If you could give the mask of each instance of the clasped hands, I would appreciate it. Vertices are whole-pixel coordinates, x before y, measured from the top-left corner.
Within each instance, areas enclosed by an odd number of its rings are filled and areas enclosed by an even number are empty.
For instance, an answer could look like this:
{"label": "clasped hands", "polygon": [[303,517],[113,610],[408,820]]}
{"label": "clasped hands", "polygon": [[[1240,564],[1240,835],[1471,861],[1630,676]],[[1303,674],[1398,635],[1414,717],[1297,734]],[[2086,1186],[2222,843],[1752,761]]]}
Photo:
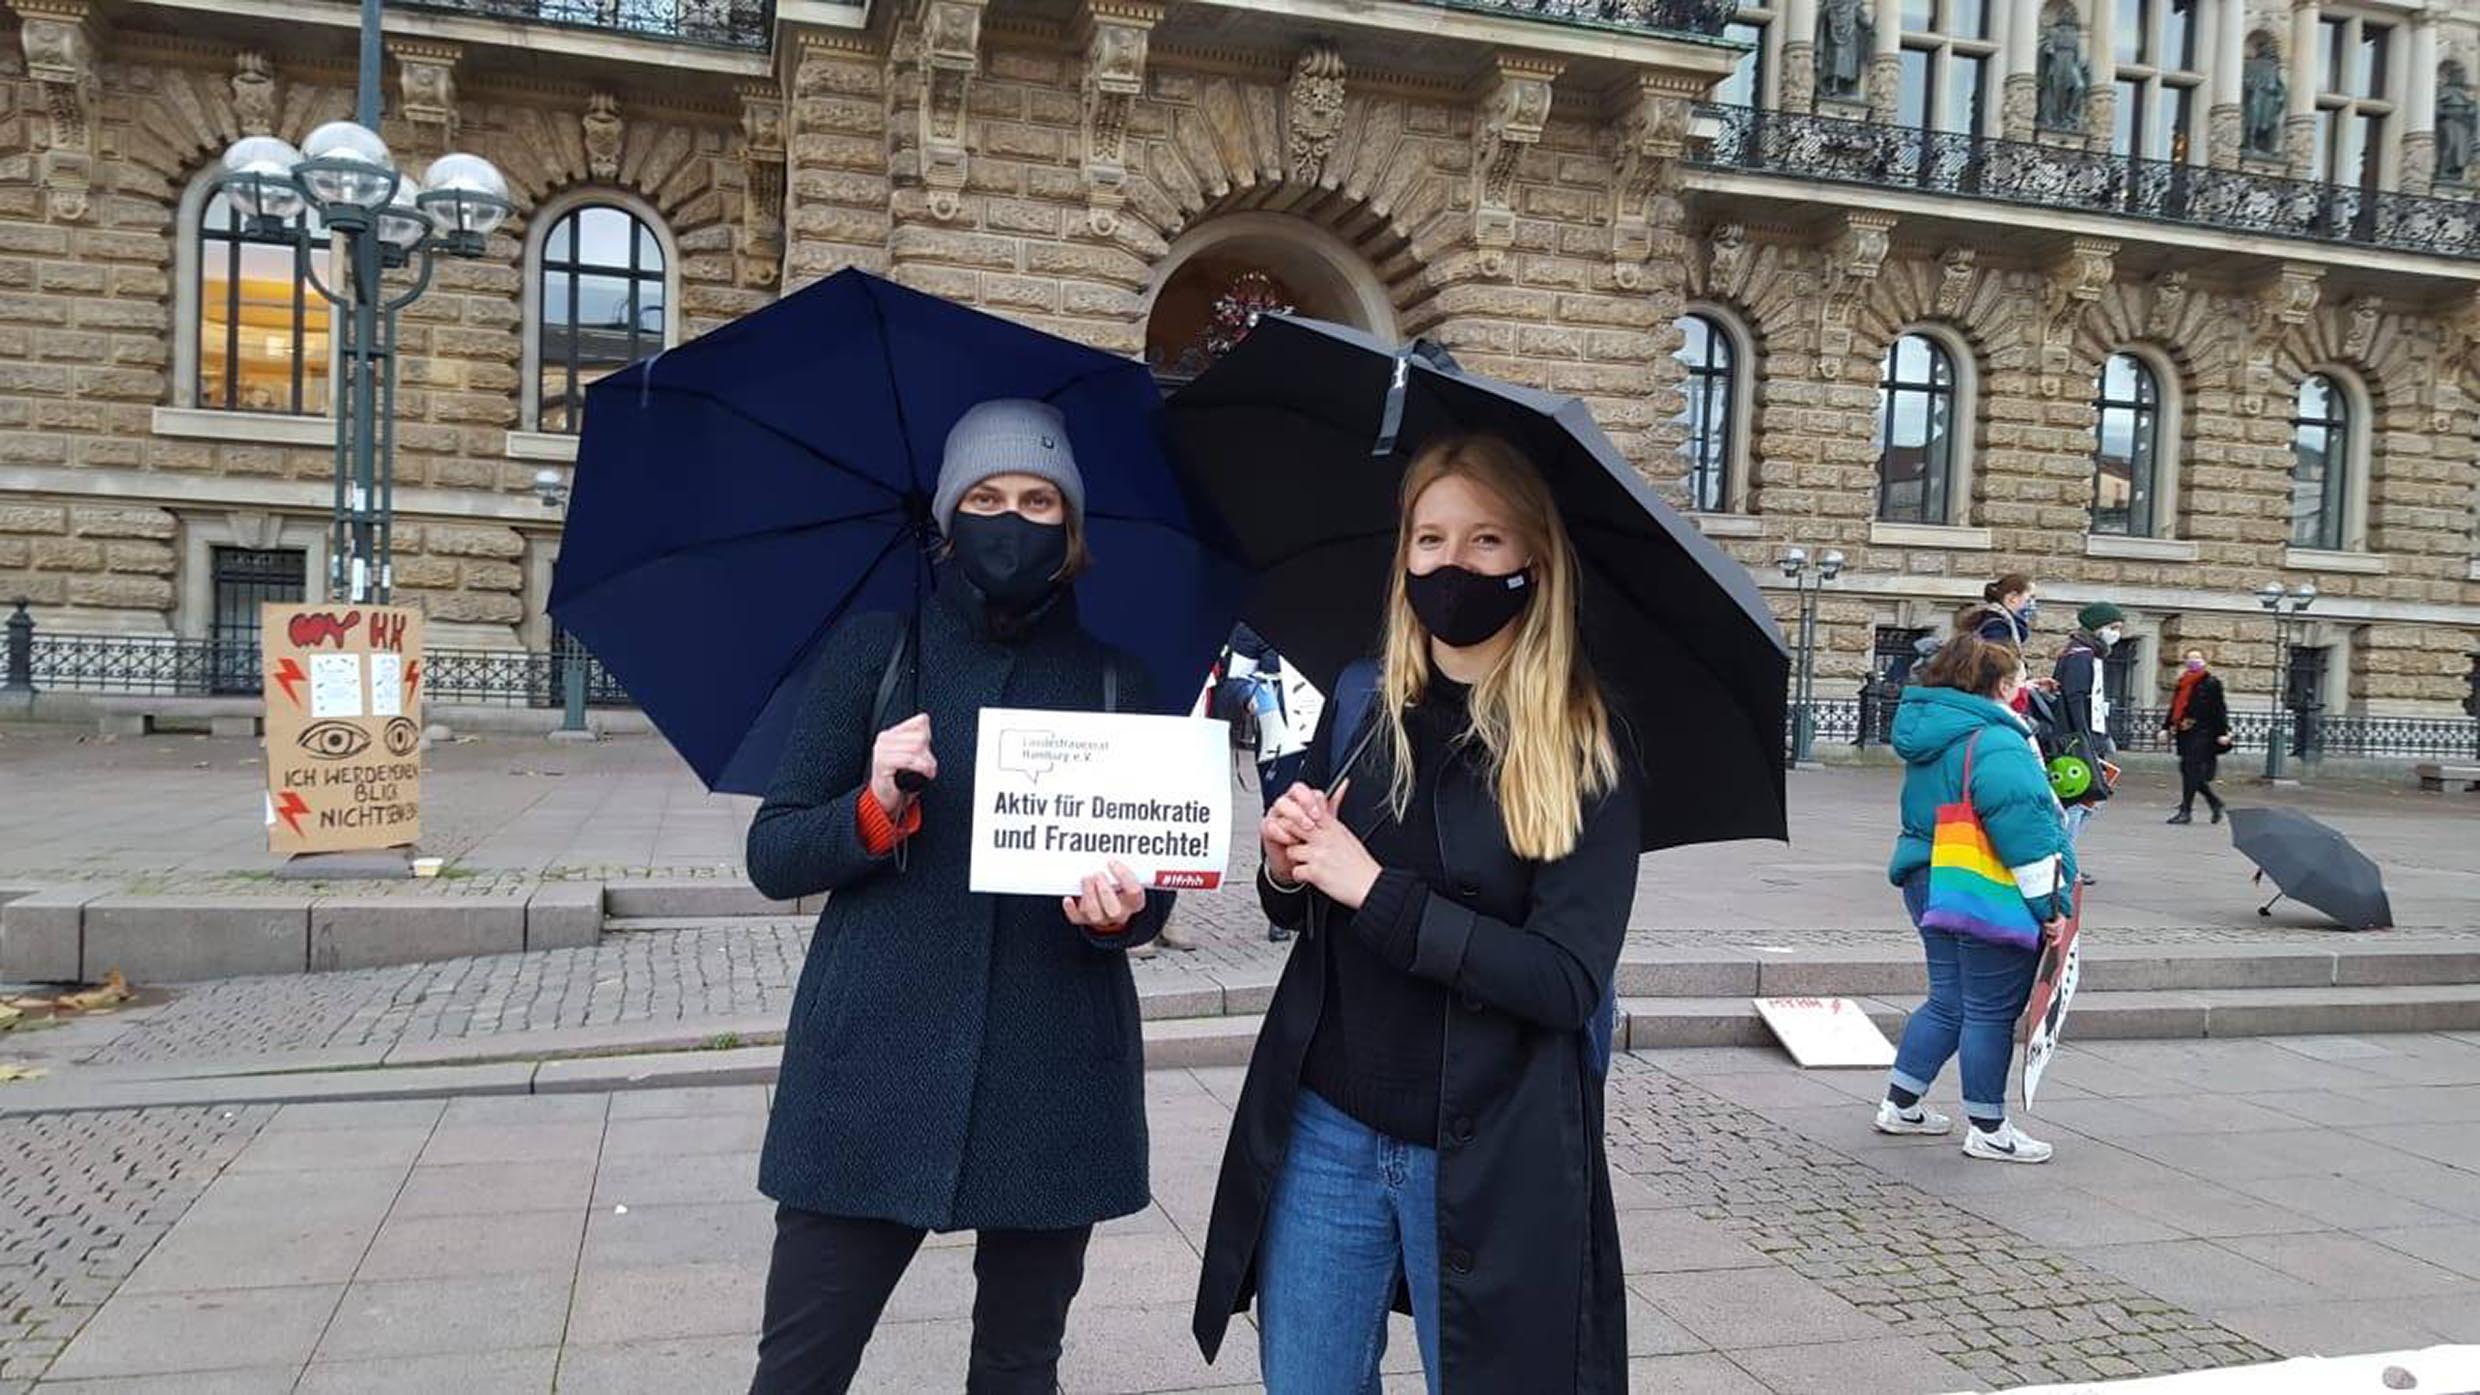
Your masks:
{"label": "clasped hands", "polygon": [[1268,871],[1277,881],[1311,886],[1338,904],[1356,910],[1362,906],[1383,869],[1339,815],[1350,782],[1347,777],[1329,796],[1304,783],[1296,783],[1267,811],[1260,828]]}

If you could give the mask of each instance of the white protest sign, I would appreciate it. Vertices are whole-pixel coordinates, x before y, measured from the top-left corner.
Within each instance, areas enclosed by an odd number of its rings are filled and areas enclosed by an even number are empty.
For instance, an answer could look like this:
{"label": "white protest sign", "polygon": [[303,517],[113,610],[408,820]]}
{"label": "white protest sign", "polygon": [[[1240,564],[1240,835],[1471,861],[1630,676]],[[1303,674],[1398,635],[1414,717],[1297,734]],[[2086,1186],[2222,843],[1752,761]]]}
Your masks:
{"label": "white protest sign", "polygon": [[1229,857],[1231,772],[1228,728],[1223,722],[1181,718],[1017,709],[985,708],[979,716],[969,889],[992,894],[1067,895],[1112,861],[1124,863],[1150,888],[1209,890],[1221,885]]}
{"label": "white protest sign", "polygon": [[1846,998],[1784,997],[1753,1000],[1762,1018],[1802,1068],[1890,1066],[1896,1050],[1856,1001]]}

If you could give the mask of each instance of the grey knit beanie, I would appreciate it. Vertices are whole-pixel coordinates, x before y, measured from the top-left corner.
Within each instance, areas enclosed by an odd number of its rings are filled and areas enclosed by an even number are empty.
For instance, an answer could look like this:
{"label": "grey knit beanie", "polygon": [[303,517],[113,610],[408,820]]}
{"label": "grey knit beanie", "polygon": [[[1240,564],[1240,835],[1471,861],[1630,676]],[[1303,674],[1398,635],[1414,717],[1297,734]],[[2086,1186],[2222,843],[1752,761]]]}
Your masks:
{"label": "grey knit beanie", "polygon": [[1063,413],[1049,404],[1029,399],[991,399],[971,407],[958,420],[947,437],[933,501],[933,518],[942,533],[949,532],[961,498],[974,486],[995,475],[1017,473],[1037,476],[1058,487],[1071,517],[1082,518],[1085,501],[1083,480],[1075,462]]}

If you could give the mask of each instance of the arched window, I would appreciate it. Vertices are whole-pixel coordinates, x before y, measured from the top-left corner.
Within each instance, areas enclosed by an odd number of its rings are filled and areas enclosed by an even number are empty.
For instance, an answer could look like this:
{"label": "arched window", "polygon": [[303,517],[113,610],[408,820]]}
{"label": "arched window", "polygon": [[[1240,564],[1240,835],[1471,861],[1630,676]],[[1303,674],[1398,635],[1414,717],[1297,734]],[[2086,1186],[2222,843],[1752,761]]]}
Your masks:
{"label": "arched window", "polygon": [[330,285],[328,248],[323,237],[297,244],[289,235],[254,232],[226,197],[210,192],[201,205],[197,227],[194,404],[197,408],[282,414],[321,414],[327,410],[330,361],[330,306],[308,280],[313,273]]}
{"label": "arched window", "polygon": [[2150,366],[2136,354],[2120,352],[2108,358],[2098,379],[2094,499],[2090,532],[2097,534],[2149,537],[2156,531],[2160,448],[2161,397],[2158,382]]}
{"label": "arched window", "polygon": [[2323,374],[2312,374],[2300,383],[2293,423],[2293,453],[2291,508],[2291,545],[2304,548],[2342,551],[2346,544],[2352,425],[2349,399],[2341,383]]}
{"label": "arched window", "polygon": [[1729,510],[1732,467],[1736,448],[1738,368],[1734,339],[1718,321],[1707,315],[1691,313],[1674,322],[1684,338],[1674,357],[1682,365],[1685,406],[1677,422],[1685,432],[1678,451],[1683,467],[1682,484],[1690,509],[1706,513]]}
{"label": "arched window", "polygon": [[1940,525],[1950,522],[1950,497],[1956,456],[1957,378],[1954,360],[1944,345],[1926,334],[1912,333],[1899,337],[1885,355],[1879,415],[1881,445],[1879,519],[1888,522]]}
{"label": "arched window", "polygon": [[629,209],[610,203],[586,203],[559,215],[539,247],[535,305],[538,352],[536,430],[573,434],[581,428],[585,389],[601,376],[659,352],[667,344],[668,258],[654,227]]}

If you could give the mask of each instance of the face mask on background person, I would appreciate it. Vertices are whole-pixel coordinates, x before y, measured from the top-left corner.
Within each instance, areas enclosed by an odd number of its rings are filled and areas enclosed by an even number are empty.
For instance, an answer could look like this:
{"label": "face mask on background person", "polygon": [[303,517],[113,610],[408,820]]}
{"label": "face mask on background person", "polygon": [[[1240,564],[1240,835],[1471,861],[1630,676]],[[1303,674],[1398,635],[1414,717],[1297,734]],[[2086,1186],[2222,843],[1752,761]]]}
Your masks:
{"label": "face mask on background person", "polygon": [[2038,599],[2027,599],[2016,613],[2016,617],[2024,626],[2028,627],[2033,624],[2037,617],[2039,609]]}
{"label": "face mask on background person", "polygon": [[2095,635],[2105,646],[2114,648],[2119,642],[2123,634],[2122,628],[2116,625],[2106,626]]}
{"label": "face mask on background person", "polygon": [[2184,662],[2184,667],[2187,672],[2202,672],[2207,666],[2203,659],[2189,659]]}
{"label": "face mask on background person", "polygon": [[1420,623],[1437,639],[1453,648],[1465,648],[1488,641],[1523,613],[1530,603],[1534,589],[1528,569],[1500,576],[1486,576],[1449,563],[1426,573],[1406,573],[1406,597]]}
{"label": "face mask on background person", "polygon": [[963,574],[995,607],[1008,612],[1026,612],[1048,596],[1066,565],[1068,554],[1067,525],[1036,523],[1012,511],[995,514],[957,513],[947,536]]}

